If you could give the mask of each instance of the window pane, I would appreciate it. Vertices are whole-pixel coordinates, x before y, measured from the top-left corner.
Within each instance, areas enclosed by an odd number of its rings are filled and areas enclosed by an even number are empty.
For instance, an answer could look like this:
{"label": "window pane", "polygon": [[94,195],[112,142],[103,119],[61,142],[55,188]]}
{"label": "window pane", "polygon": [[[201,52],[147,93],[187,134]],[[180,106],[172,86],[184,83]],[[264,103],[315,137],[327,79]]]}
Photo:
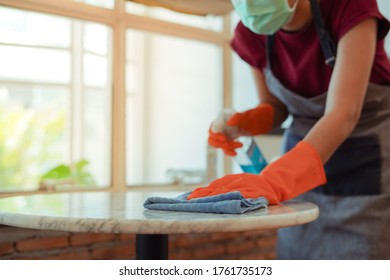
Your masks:
{"label": "window pane", "polygon": [[[112,79],[111,75],[112,29],[108,26],[67,18],[51,16],[49,21],[46,15],[18,10],[4,9],[2,14],[9,25],[0,30],[24,31],[14,41],[0,42],[0,191],[33,190],[41,186],[48,188],[60,186],[68,188],[79,186],[109,186],[110,176],[111,103]],[[57,37],[61,29],[42,27],[46,33],[41,36],[38,46],[33,46],[31,39],[38,34],[39,22],[45,25],[56,24],[56,20],[67,23],[69,32],[63,36],[68,37],[67,48],[43,43]],[[97,46],[93,46],[91,41],[96,39]],[[94,37],[93,32],[99,32],[99,37]],[[23,29],[17,26],[23,23]],[[5,21],[0,17],[0,23]]]}
{"label": "window pane", "polygon": [[220,47],[212,44],[129,30],[127,33],[128,75],[134,75],[134,80],[127,89],[127,180],[128,184],[153,183],[169,183],[170,179],[167,173],[170,169],[193,171],[204,171],[206,167],[206,149],[208,128],[211,122],[221,110],[222,102],[222,52]]}
{"label": "window pane", "polygon": [[108,51],[109,30],[108,30],[107,26],[101,24],[87,23],[84,26],[84,48],[86,51],[94,53],[100,55],[107,55]]}
{"label": "window pane", "polygon": [[41,82],[70,83],[70,77],[71,57],[69,51],[38,48],[17,46],[0,45],[0,79],[11,80],[17,80]]}
{"label": "window pane", "polygon": [[101,186],[108,186],[110,182],[110,150],[111,144],[110,140],[111,128],[111,120],[110,116],[111,112],[111,104],[110,95],[107,95],[106,92],[87,89],[85,93],[84,112],[83,140],[82,153],[82,158],[87,159],[90,164],[89,170],[97,184]]}
{"label": "window pane", "polygon": [[150,7],[140,4],[127,1],[126,4],[126,11],[133,14],[152,17],[154,18],[190,26],[217,31],[222,31],[223,27],[223,21],[222,17],[214,16],[210,15],[204,16],[191,15],[177,12],[163,8],[155,7]]}
{"label": "window pane", "polygon": [[68,161],[66,152],[69,144],[67,139],[69,123],[69,92],[66,88],[37,86],[9,85],[11,86],[0,86],[0,191],[29,190],[36,189],[39,184],[41,175],[54,166]]}
{"label": "window pane", "polygon": [[35,46],[49,46],[66,48],[70,46],[71,37],[71,21],[64,18],[32,12],[28,12],[10,8],[0,7],[0,42],[7,43],[11,43]]}
{"label": "window pane", "polygon": [[107,58],[91,54],[85,54],[84,57],[84,72],[83,70],[84,83],[89,86],[104,87],[108,86],[108,69]]}

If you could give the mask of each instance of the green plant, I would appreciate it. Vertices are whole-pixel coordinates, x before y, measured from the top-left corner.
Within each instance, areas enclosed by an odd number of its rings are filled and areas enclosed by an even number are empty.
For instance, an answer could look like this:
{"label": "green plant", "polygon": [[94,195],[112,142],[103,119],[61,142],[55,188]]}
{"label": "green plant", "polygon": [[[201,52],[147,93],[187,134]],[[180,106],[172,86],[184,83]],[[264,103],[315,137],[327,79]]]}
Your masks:
{"label": "green plant", "polygon": [[65,110],[58,110],[58,108],[47,107],[38,109],[32,108],[27,108],[17,103],[4,99],[0,101],[0,190],[24,190],[36,188],[38,184],[40,175],[45,164],[49,164],[63,158],[63,143],[66,119]]}
{"label": "green plant", "polygon": [[72,182],[77,185],[93,185],[96,183],[92,176],[86,169],[89,163],[87,160],[81,160],[73,165],[74,166],[61,164],[53,168],[41,176],[41,181],[50,180],[57,180],[61,181],[64,180],[68,180]]}
{"label": "green plant", "polygon": [[40,184],[42,178],[46,175],[55,179],[56,176],[65,177],[67,172],[76,178],[75,181],[85,184],[95,184],[91,174],[85,170],[89,162],[82,160],[72,167],[72,172],[69,171],[70,167],[58,165],[59,162],[63,162],[66,157],[66,129],[68,125],[67,109],[65,100],[66,96],[62,95],[43,104],[36,106],[24,106],[23,103],[16,99],[12,99],[6,87],[0,87],[0,191],[29,190],[37,189]]}

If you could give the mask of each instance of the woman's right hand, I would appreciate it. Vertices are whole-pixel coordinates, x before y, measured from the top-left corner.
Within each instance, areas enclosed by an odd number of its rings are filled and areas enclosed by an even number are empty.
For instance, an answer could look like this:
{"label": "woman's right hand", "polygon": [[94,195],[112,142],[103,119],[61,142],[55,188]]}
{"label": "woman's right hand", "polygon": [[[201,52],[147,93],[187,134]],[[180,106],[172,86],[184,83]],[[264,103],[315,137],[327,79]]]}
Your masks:
{"label": "woman's right hand", "polygon": [[237,127],[233,126],[228,126],[227,121],[235,114],[234,110],[228,109],[224,109],[218,116],[211,125],[209,129],[209,134],[208,143],[213,147],[222,149],[226,155],[232,156],[236,155],[235,149],[241,147],[243,144],[235,140],[236,138],[240,136]]}
{"label": "woman's right hand", "polygon": [[240,135],[249,135],[254,136],[268,133],[272,129],[274,120],[274,110],[271,104],[262,104],[254,108],[240,113],[236,113],[229,118],[226,123],[228,127],[236,127],[236,129]]}
{"label": "woman's right hand", "polygon": [[241,136],[253,136],[266,133],[272,129],[274,112],[272,106],[268,104],[262,104],[254,108],[240,113],[236,113],[232,110],[226,110],[222,111],[215,121],[212,124],[209,130],[209,134],[208,143],[215,148],[221,148],[226,155],[232,156],[236,155],[235,149],[241,147],[243,144],[236,140],[235,139]]}

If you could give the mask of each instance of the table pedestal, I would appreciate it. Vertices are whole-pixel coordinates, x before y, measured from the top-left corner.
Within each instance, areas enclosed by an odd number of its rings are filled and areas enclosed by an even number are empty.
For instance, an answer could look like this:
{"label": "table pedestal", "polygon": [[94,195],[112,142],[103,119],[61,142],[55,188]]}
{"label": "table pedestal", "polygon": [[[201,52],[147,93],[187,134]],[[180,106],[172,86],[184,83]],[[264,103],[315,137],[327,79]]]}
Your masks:
{"label": "table pedestal", "polygon": [[168,259],[168,234],[136,234],[136,260],[164,260]]}

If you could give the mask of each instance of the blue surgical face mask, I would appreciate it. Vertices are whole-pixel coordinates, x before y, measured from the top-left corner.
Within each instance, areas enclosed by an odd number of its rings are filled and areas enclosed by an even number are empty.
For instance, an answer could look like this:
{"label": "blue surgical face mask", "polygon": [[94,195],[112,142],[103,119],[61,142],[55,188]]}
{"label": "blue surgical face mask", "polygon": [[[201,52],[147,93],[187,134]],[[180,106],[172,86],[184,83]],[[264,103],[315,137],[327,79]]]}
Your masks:
{"label": "blue surgical face mask", "polygon": [[255,33],[269,35],[275,33],[291,20],[296,8],[298,0],[295,3],[293,7],[289,7],[288,0],[231,0],[233,5],[243,24],[248,28]]}

